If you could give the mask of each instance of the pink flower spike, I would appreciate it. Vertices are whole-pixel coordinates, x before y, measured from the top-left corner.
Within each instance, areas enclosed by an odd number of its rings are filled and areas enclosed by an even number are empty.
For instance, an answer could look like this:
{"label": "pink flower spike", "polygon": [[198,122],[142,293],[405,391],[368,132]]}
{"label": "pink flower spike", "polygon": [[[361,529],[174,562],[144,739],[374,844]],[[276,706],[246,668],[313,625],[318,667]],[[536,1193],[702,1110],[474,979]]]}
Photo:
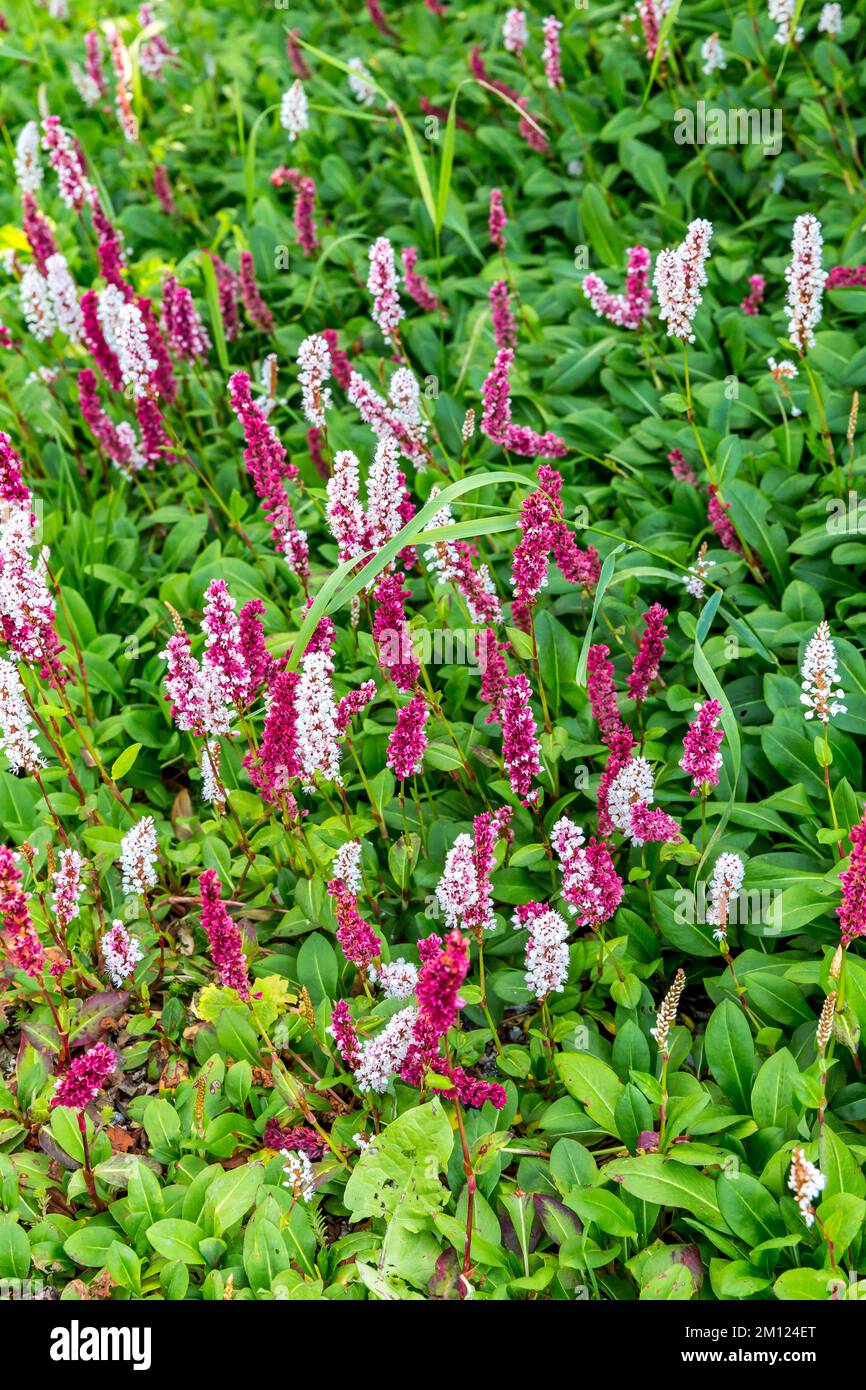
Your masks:
{"label": "pink flower spike", "polygon": [[724,737],[724,730],[718,725],[723,710],[719,701],[712,699],[701,705],[696,705],[697,716],[688,728],[683,741],[684,753],[679,763],[680,767],[692,777],[694,785],[690,796],[697,796],[705,785],[716,786],[719,780],[718,773],[723,763],[720,750]]}
{"label": "pink flower spike", "polygon": [[740,307],[743,312],[751,316],[757,316],[760,311],[760,306],[765,296],[766,284],[765,278],[758,273],[749,278],[749,293],[741,302]]}
{"label": "pink flower spike", "polygon": [[630,696],[640,705],[646,700],[650,686],[658,677],[660,664],[665,652],[665,640],[668,630],[665,623],[669,611],[658,604],[653,604],[644,615],[644,628],[639,649],[634,662],[633,668],[627,679]]}
{"label": "pink flower spike", "polygon": [[674,448],[667,454],[667,459],[670,466],[672,475],[676,481],[681,481],[694,488],[698,488],[698,480],[691,466],[686,460],[684,454],[678,449]]}
{"label": "pink flower spike", "polygon": [[39,978],[45,966],[45,954],[29,912],[26,897],[21,887],[22,874],[16,863],[18,856],[7,846],[0,846],[0,923],[7,939],[9,952],[16,967],[32,978]]}
{"label": "pink flower spike", "polygon": [[534,717],[530,706],[531,690],[528,678],[523,673],[507,678],[505,693],[500,712],[503,744],[503,760],[512,791],[524,806],[530,806],[539,800],[540,789],[532,787],[533,778],[541,772],[540,750]]}
{"label": "pink flower spike", "polygon": [[218,971],[221,984],[225,987],[234,989],[247,1001],[250,997],[250,987],[240,927],[231,919],[221,899],[220,877],[215,870],[207,869],[199,876],[199,886],[202,912],[201,925],[207,936],[212,959]]}
{"label": "pink flower spike", "polygon": [[73,1060],[65,1074],[58,1080],[56,1092],[51,1100],[51,1107],[64,1106],[82,1111],[96,1098],[117,1066],[117,1057],[113,1050],[103,1042],[99,1042]]}
{"label": "pink flower spike", "polygon": [[354,963],[360,971],[364,971],[381,955],[382,941],[358,913],[356,895],[341,880],[335,879],[328,882],[327,891],[334,898],[337,923],[336,937],[346,959]]}
{"label": "pink flower spike", "polygon": [[729,515],[730,505],[722,500],[719,496],[715,486],[711,483],[708,487],[708,519],[722,546],[732,552],[740,555],[744,553],[743,548]]}
{"label": "pink flower spike", "polygon": [[344,999],[338,1001],[333,1008],[330,1026],[328,1030],[334,1038],[342,1060],[353,1070],[357,1068],[362,1059],[360,1044],[350,1013],[348,1002]]}
{"label": "pink flower spike", "polygon": [[369,249],[369,270],[367,287],[373,299],[372,317],[382,333],[386,343],[390,344],[404,313],[398,298],[398,282],[395,266],[393,247],[387,237],[379,236]]}
{"label": "pink flower spike", "polygon": [[252,253],[248,251],[242,251],[240,255],[239,266],[240,294],[248,317],[252,325],[264,334],[271,334],[274,330],[273,316],[262,299],[256,280],[254,264]]}
{"label": "pink flower spike", "polygon": [[609,292],[605,282],[601,277],[593,273],[584,277],[582,287],[597,315],[620,327],[637,332],[648,319],[651,303],[651,293],[649,285],[650,256],[645,247],[639,245],[629,249],[626,277],[626,293],[618,295]]}
{"label": "pink flower spike", "polygon": [[543,20],[544,43],[542,53],[542,58],[548,87],[553,90],[560,88],[563,81],[562,77],[559,33],[563,26],[561,21],[551,14]]}
{"label": "pink flower spike", "polygon": [[504,209],[501,190],[493,187],[490,194],[488,226],[490,240],[500,253],[504,255],[506,250],[505,237],[505,230],[507,226],[507,218]]}
{"label": "pink flower spike", "polygon": [[429,709],[423,697],[418,696],[398,710],[396,725],[389,738],[386,760],[387,766],[391,768],[398,779],[404,780],[411,776],[420,774],[423,768],[423,760],[427,745],[425,728],[429,715]]}
{"label": "pink flower spike", "polygon": [[494,337],[497,348],[515,348],[517,343],[517,326],[510,307],[510,293],[506,280],[498,280],[491,287],[489,294]]}
{"label": "pink flower spike", "polygon": [[425,311],[434,312],[439,309],[439,301],[431,289],[426,278],[414,270],[418,254],[415,247],[408,247],[403,249],[401,255],[404,273],[404,282],[407,294]]}
{"label": "pink flower spike", "polygon": [[848,869],[839,876],[842,889],[842,903],[836,910],[840,925],[842,946],[846,947],[855,939],[866,936],[866,818],[861,818],[861,822],[853,827],[850,832],[851,851]]}

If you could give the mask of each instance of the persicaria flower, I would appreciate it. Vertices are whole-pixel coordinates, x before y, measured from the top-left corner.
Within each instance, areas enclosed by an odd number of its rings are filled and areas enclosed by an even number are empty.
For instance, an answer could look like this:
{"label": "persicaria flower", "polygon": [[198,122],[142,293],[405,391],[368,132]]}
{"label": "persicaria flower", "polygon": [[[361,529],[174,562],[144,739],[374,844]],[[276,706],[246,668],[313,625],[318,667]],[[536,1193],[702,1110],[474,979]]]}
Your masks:
{"label": "persicaria flower", "polygon": [[0,658],[0,746],[6,757],[10,770],[17,775],[20,771],[31,772],[45,765],[41,752],[35,740],[36,730],[25,698],[24,691],[15,663],[5,658]]}
{"label": "persicaria flower", "polygon": [[55,240],[47,221],[40,211],[34,193],[24,193],[22,201],[22,230],[29,244],[33,256],[35,268],[44,275],[46,271],[48,258],[57,251]]}
{"label": "persicaria flower", "polygon": [[193,301],[190,291],[178,283],[174,276],[168,276],[164,282],[162,308],[162,325],[172,351],[183,360],[193,361],[204,359],[210,350],[210,339]]}
{"label": "persicaria flower", "polygon": [[320,333],[306,338],[299,347],[297,359],[299,371],[299,380],[302,387],[302,407],[307,420],[314,426],[323,427],[325,423],[325,413],[331,404],[331,390],[324,384],[331,375],[331,359],[326,339]]}
{"label": "persicaria flower", "polygon": [[517,341],[517,326],[510,308],[510,293],[506,280],[498,280],[490,287],[489,298],[494,336],[497,348],[515,348]]}
{"label": "persicaria flower", "polygon": [[337,926],[336,937],[345,957],[361,970],[365,970],[382,953],[382,941],[359,915],[356,894],[341,879],[335,878],[328,883],[327,890],[330,896],[334,898]]}
{"label": "persicaria flower", "polygon": [[201,924],[208,938],[212,960],[218,971],[222,985],[234,989],[246,1000],[250,998],[250,989],[246,961],[244,956],[241,930],[231,918],[221,899],[220,879],[215,870],[207,869],[199,876],[199,885],[202,913]]}
{"label": "persicaria flower", "polygon": [[268,690],[267,711],[261,745],[257,753],[248,752],[242,760],[253,783],[269,802],[275,803],[287,792],[290,782],[301,775],[301,758],[298,737],[297,689],[300,682],[299,673],[281,671],[274,678]]}
{"label": "persicaria flower", "polygon": [[346,886],[354,894],[361,892],[362,878],[360,866],[362,849],[361,843],[358,839],[346,843],[340,847],[335,856],[332,865],[333,878]]}
{"label": "persicaria flower", "polygon": [[425,957],[419,976],[416,992],[419,1016],[432,1034],[439,1038],[456,1025],[458,1011],[462,1006],[462,1001],[458,996],[459,989],[466,977],[469,967],[469,956],[466,944],[459,932],[454,930],[445,938],[440,951]]}
{"label": "persicaria flower", "polygon": [[680,838],[680,828],[673,818],[658,810],[648,810],[654,798],[654,781],[649,763],[643,756],[632,758],[622,766],[610,784],[607,796],[607,810],[613,824],[638,847],[648,841],[672,841]]}
{"label": "persicaria flower", "polygon": [[169,639],[161,657],[167,664],[165,680],[166,698],[170,705],[171,714],[179,730],[199,734],[226,734],[229,730],[232,715],[226,701],[226,678],[216,665],[209,663],[203,666],[193,657],[188,636],[177,621],[179,629]]}
{"label": "persicaria flower", "polygon": [[398,710],[396,725],[389,738],[385,763],[394,771],[396,777],[403,780],[422,771],[424,754],[427,744],[425,728],[429,715],[429,709],[423,697],[418,696]]}
{"label": "persicaria flower", "polygon": [[524,12],[516,8],[512,8],[507,11],[503,27],[503,43],[506,50],[518,56],[522,53],[528,42],[528,29],[526,16]]}
{"label": "persicaria flower", "polygon": [[697,488],[698,480],[691,466],[686,460],[681,450],[674,448],[667,454],[667,459],[670,466],[672,475],[676,481],[680,481]]}
{"label": "persicaria flower", "polygon": [[58,1080],[56,1092],[51,1100],[51,1107],[62,1106],[82,1110],[93,1101],[117,1066],[116,1053],[104,1043],[99,1042],[73,1060],[63,1077]]}
{"label": "persicaria flower", "polygon": [[623,894],[623,884],[614,868],[607,844],[593,838],[585,845],[583,831],[567,817],[560,817],[551,830],[551,843],[558,858],[562,881],[562,896],[572,914],[576,916],[578,926],[588,925],[594,929],[613,916],[620,904]]}
{"label": "persicaria flower", "polygon": [[416,990],[418,978],[418,970],[412,963],[402,958],[398,958],[392,961],[383,963],[379,966],[376,979],[385,997],[402,1000],[410,997]]}
{"label": "persicaria flower", "polygon": [[687,575],[681,578],[689,594],[699,600],[703,600],[705,592],[705,582],[707,578],[709,569],[715,566],[715,562],[706,558],[706,541],[701,546],[695,565],[689,567]]}
{"label": "persicaria flower", "polygon": [[768,0],[768,15],[771,21],[778,26],[773,37],[774,41],[784,46],[792,42],[799,44],[804,36],[804,30],[800,27],[793,29],[794,18],[797,8],[797,0]]}
{"label": "persicaria flower", "polygon": [[506,247],[505,240],[505,231],[507,224],[507,219],[504,209],[501,189],[493,188],[490,193],[489,207],[488,228],[490,240],[500,253],[504,255]]}
{"label": "persicaria flower", "polygon": [[702,299],[700,291],[707,282],[705,263],[709,253],[709,244],[713,231],[712,224],[704,219],[695,219],[690,223],[684,240],[676,249],[660,251],[655,262],[654,282],[659,304],[659,316],[666,324],[668,336],[673,336],[687,342],[695,342],[692,323]]}
{"label": "persicaria flower", "polygon": [[242,647],[240,625],[235,613],[235,603],[224,580],[213,579],[205,592],[205,604],[201,626],[205,636],[205,648],[203,665],[209,669],[226,703],[244,704],[250,695],[251,682]]}
{"label": "persicaria flower", "polygon": [[266,1148],[278,1151],[290,1150],[305,1154],[314,1161],[322,1157],[325,1146],[315,1130],[308,1126],[302,1125],[285,1128],[275,1119],[271,1119],[266,1124],[263,1136],[263,1143]]}
{"label": "persicaria flower", "polygon": [[120,862],[123,876],[122,887],[124,895],[145,894],[158,883],[155,866],[157,861],[157,841],[155,825],[152,816],[143,816],[121,839]]}
{"label": "persicaria flower", "polygon": [[50,115],[43,120],[43,149],[49,154],[49,161],[58,178],[58,192],[63,202],[73,211],[79,211],[86,205],[92,206],[98,201],[95,189],[88,178],[79,150],[69,133],[62,125],[58,117]]}
{"label": "persicaria flower", "polygon": [[724,941],[731,903],[738,893],[744,878],[745,866],[741,857],[733,853],[725,852],[720,854],[715,864],[709,887],[709,901],[706,911],[706,921],[715,927],[714,936],[716,940]]}
{"label": "persicaria flower", "polygon": [[525,926],[529,933],[526,949],[526,984],[540,1002],[546,1000],[551,993],[563,992],[567,981],[569,966],[569,952],[567,942],[569,931],[568,925],[559,913],[538,903],[531,903],[518,909],[514,919],[516,926]]}
{"label": "persicaria flower", "polygon": [[795,1144],[791,1153],[791,1167],[787,1185],[794,1195],[806,1226],[811,1227],[815,1220],[814,1203],[826,1186],[826,1176],[820,1172],[819,1168],[808,1160],[803,1149]]}
{"label": "persicaria flower", "polygon": [[649,283],[650,254],[645,247],[640,245],[629,248],[626,276],[626,294],[614,294],[609,291],[605,282],[598,274],[591,273],[583,278],[582,287],[597,315],[618,326],[634,331],[638,331],[649,317],[651,298]]}
{"label": "persicaria flower", "polygon": [[349,69],[348,84],[356,101],[364,107],[371,107],[376,101],[376,91],[370,74],[360,59],[352,56],[348,61],[347,65]]}
{"label": "persicaria flower", "polygon": [[818,31],[826,34],[832,38],[837,36],[842,32],[843,18],[842,9],[840,3],[828,3],[823,5],[818,23]]}
{"label": "persicaria flower", "polygon": [[386,343],[390,344],[404,313],[398,297],[398,282],[394,260],[394,250],[388,238],[380,235],[369,249],[369,269],[367,287],[373,298],[372,317],[382,333]]}
{"label": "persicaria flower", "polygon": [[[642,26],[646,48],[646,56],[649,61],[653,60],[659,47],[662,24],[670,6],[670,0],[638,0],[637,13]],[[668,45],[666,40],[661,49],[661,57],[665,59],[668,55]]]}
{"label": "persicaria flower", "polygon": [[729,514],[731,505],[721,498],[715,485],[709,483],[708,490],[708,519],[714,531],[724,548],[734,553],[743,555],[743,548]]}
{"label": "persicaria flower", "polygon": [[727,67],[724,51],[717,33],[712,33],[701,46],[702,72],[708,76],[717,71],[723,71]]}
{"label": "persicaria flower", "polygon": [[252,253],[246,250],[241,252],[239,260],[239,288],[244,307],[252,325],[268,335],[274,331],[273,316],[263,301],[256,282],[254,262]]}
{"label": "persicaria flower", "polygon": [[414,1006],[408,1006],[391,1017],[384,1029],[364,1043],[361,1055],[354,1069],[359,1090],[363,1092],[374,1091],[381,1094],[386,1090],[391,1079],[403,1066],[413,1041],[413,1030],[417,1014]]}
{"label": "persicaria flower", "polygon": [[556,89],[562,86],[562,80],[559,33],[563,26],[561,21],[552,15],[546,17],[543,22],[543,28],[544,42],[542,52],[542,59],[549,89]]}
{"label": "persicaria flower", "polygon": [[866,819],[850,830],[851,849],[849,867],[839,876],[842,890],[842,903],[836,911],[840,924],[842,946],[847,947],[851,941],[866,934]]}
{"label": "persicaria flower", "polygon": [[310,1159],[304,1152],[292,1152],[284,1150],[283,1155],[286,1159],[283,1169],[287,1180],[281,1185],[292,1190],[296,1200],[300,1198],[307,1203],[311,1201],[315,1193],[315,1178]]}
{"label": "persicaria flower", "polygon": [[343,732],[347,729],[352,719],[357,715],[362,712],[375,696],[377,689],[375,681],[371,680],[365,682],[358,688],[341,697],[337,703],[335,722],[338,731]]}
{"label": "persicaria flower", "polygon": [[22,874],[16,863],[18,856],[7,846],[0,846],[0,922],[7,937],[8,948],[15,965],[33,979],[41,974],[45,964],[44,952],[35,927],[30,916],[26,898],[21,886]]}
{"label": "persicaria flower", "polygon": [[844,692],[839,686],[839,676],[835,649],[826,620],[822,620],[806,647],[801,668],[802,684],[801,702],[808,707],[804,717],[809,720],[815,717],[826,726],[838,714],[847,712],[847,706],[839,702],[844,698]]}
{"label": "persicaria flower", "polygon": [[512,791],[524,806],[530,806],[540,798],[540,789],[532,787],[532,779],[541,772],[540,750],[535,721],[530,705],[531,689],[528,678],[523,673],[507,677],[505,692],[500,711],[503,743],[503,760]]}
{"label": "persicaria flower", "polygon": [[47,280],[33,264],[24,270],[19,286],[19,305],[29,330],[37,341],[46,341],[52,337],[56,327],[56,320],[53,300]]}
{"label": "persicaria flower", "polygon": [[748,315],[757,316],[764,298],[766,287],[766,281],[759,273],[749,277],[749,293],[743,300],[740,305],[741,310]]}
{"label": "persicaria flower", "polygon": [[115,75],[115,103],[120,125],[126,139],[134,143],[138,138],[138,123],[133,109],[131,92],[132,76],[132,65],[129,52],[116,25],[110,23],[105,26],[105,33],[108,41],[111,59]]}
{"label": "persicaria flower", "polygon": [[361,1062],[361,1052],[359,1040],[351,1017],[348,1002],[340,999],[334,1006],[328,1031],[334,1038],[343,1061],[354,1070]]}
{"label": "persicaria flower", "polygon": [[567,453],[567,445],[560,437],[551,432],[539,434],[527,427],[513,425],[511,418],[510,369],[514,354],[510,348],[499,348],[493,366],[482,386],[483,412],[480,430],[493,442],[519,455],[531,457],[561,457]]}
{"label": "persicaria flower", "polygon": [[119,988],[124,981],[133,975],[136,964],[143,959],[143,952],[139,940],[130,935],[124,923],[116,918],[111,927],[104,935],[101,944],[101,951],[106,970],[113,984]]}
{"label": "persicaria flower", "polygon": [[300,79],[296,79],[290,88],[285,91],[281,99],[280,118],[281,125],[287,132],[290,143],[294,143],[300,134],[307,130],[309,125],[307,96]]}
{"label": "persicaria flower", "polygon": [[722,758],[720,750],[724,737],[724,731],[719,725],[722,707],[718,700],[709,699],[703,705],[695,704],[697,716],[690,725],[683,740],[684,752],[679,762],[680,767],[692,777],[693,787],[690,794],[694,797],[706,786],[714,786],[718,784]]}
{"label": "persicaria flower", "polygon": [[59,866],[52,877],[54,890],[52,904],[56,920],[61,931],[65,931],[69,924],[79,916],[81,898],[83,891],[82,870],[85,862],[75,848],[67,848],[61,851],[59,858]]}
{"label": "persicaria flower", "polygon": [[36,121],[30,120],[23,126],[16,140],[14,163],[15,174],[18,186],[22,194],[37,192],[43,181],[43,173],[39,156],[39,129]]}
{"label": "persicaria flower", "polygon": [[78,293],[65,257],[56,252],[46,260],[46,280],[53,305],[58,328],[73,343],[82,342],[83,323],[81,309],[78,302]]}
{"label": "persicaria flower", "polygon": [[665,639],[668,631],[665,622],[669,611],[659,604],[653,604],[644,615],[644,628],[639,649],[634,661],[633,668],[627,679],[630,696],[639,704],[646,700],[650,686],[658,677],[660,664],[665,652]]}
{"label": "persicaria flower", "polygon": [[312,651],[308,649],[301,661],[301,676],[297,692],[297,735],[303,785],[306,791],[312,791],[316,775],[340,784],[340,747],[337,737],[336,714],[331,677],[334,669],[330,653],[326,650]]}
{"label": "persicaria flower", "polygon": [[496,842],[501,837],[509,835],[511,808],[505,807],[495,813],[485,812],[474,818],[472,835],[460,833],[447,854],[442,878],[436,887],[436,894],[444,915],[446,927],[451,931],[461,927],[479,936],[484,930],[495,928],[490,875],[493,865]]}
{"label": "persicaria flower", "polygon": [[786,312],[788,320],[788,335],[802,356],[815,342],[814,329],[822,317],[822,298],[827,275],[822,268],[822,245],[821,224],[813,214],[807,213],[797,217],[794,224],[791,247],[792,256],[784,274],[788,286]]}
{"label": "persicaria flower", "polygon": [[117,340],[117,354],[124,384],[135,398],[145,395],[152,391],[151,378],[159,364],[151,354],[150,344],[141,309],[136,303],[124,304],[120,317]]}
{"label": "persicaria flower", "polygon": [[415,269],[418,253],[416,247],[408,247],[403,249],[401,253],[404,275],[404,283],[406,291],[413,300],[425,311],[433,312],[439,309],[439,302],[435,294],[431,289],[426,278],[418,273]]}
{"label": "persicaria flower", "polygon": [[684,971],[680,968],[676,973],[673,983],[665,996],[657,1015],[656,1026],[650,1030],[651,1036],[655,1037],[660,1053],[666,1053],[670,1029],[675,1023],[680,999],[686,983],[686,977]]}

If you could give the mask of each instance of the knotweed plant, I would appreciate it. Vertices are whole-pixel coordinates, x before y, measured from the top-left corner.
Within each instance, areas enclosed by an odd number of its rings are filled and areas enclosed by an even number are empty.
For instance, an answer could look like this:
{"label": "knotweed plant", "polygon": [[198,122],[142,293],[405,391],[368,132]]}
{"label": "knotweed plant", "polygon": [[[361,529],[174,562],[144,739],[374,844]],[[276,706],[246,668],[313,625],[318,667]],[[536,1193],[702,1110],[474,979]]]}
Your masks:
{"label": "knotweed plant", "polygon": [[0,1283],[42,1284],[47,1301],[231,1303],[453,1301],[594,1302],[677,1307],[698,1328],[697,1302],[856,1302],[866,1216],[861,1035],[866,1021],[866,647],[862,617],[863,325],[862,5],[758,4],[746,14],[650,0],[624,8],[378,0],[354,7],[204,5],[184,16],[164,0],[119,11],[8,0],[1,17],[6,162],[0,250]]}

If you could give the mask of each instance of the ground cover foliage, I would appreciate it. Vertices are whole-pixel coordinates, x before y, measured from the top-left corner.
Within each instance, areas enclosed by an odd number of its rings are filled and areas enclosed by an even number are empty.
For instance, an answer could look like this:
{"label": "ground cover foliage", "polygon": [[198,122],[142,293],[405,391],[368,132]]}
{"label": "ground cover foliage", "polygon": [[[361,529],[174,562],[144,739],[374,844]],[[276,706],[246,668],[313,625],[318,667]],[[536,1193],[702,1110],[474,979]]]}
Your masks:
{"label": "ground cover foliage", "polygon": [[862,747],[866,724],[859,392],[866,380],[862,25],[859,5],[565,4],[514,11],[499,3],[158,4],[138,10],[12,0],[0,35],[5,155],[0,207],[0,819],[0,1281],[13,1296],[130,1300],[835,1300],[863,1297],[866,862]]}

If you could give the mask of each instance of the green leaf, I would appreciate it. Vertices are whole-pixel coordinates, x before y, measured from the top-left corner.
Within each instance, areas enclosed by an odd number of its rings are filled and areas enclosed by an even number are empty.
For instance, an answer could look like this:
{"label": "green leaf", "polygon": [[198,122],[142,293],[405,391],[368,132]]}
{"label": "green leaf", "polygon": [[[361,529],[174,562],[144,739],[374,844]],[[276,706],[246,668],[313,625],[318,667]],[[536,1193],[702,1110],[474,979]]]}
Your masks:
{"label": "green leaf", "polygon": [[719,1207],[730,1229],[751,1247],[783,1234],[784,1224],[776,1202],[767,1190],[756,1178],[738,1169],[721,1173],[717,1180],[716,1189]]}
{"label": "green leaf", "polygon": [[76,1263],[89,1267],[101,1268],[105,1265],[109,1248],[121,1237],[117,1227],[113,1225],[98,1225],[92,1222],[67,1238],[63,1245],[64,1250]]}
{"label": "green leaf", "polygon": [[224,1171],[212,1181],[209,1187],[202,1211],[201,1221],[214,1235],[219,1236],[240,1220],[252,1205],[264,1177],[263,1165],[250,1163],[241,1167]]}
{"label": "green leaf", "polygon": [[690,1212],[701,1221],[721,1226],[723,1221],[712,1180],[685,1164],[663,1158],[659,1155],[648,1154],[642,1157],[625,1160],[615,1160],[605,1168],[605,1176],[621,1182],[624,1189],[640,1199],[666,1207],[681,1208]]}
{"label": "green leaf", "polygon": [[374,1147],[364,1151],[354,1167],[345,1189],[343,1199],[353,1222],[369,1218],[392,1219],[396,1216],[414,1230],[420,1230],[425,1219],[442,1207],[449,1196],[438,1175],[447,1164],[454,1143],[454,1135],[440,1101],[435,1100],[407,1110],[377,1135]]}
{"label": "green leaf", "polygon": [[709,1070],[724,1093],[743,1114],[750,1114],[750,1098],[755,1055],[752,1034],[740,1005],[727,998],[714,1011],[707,1026],[705,1038],[705,1053]]}
{"label": "green leaf", "polygon": [[249,1019],[248,1013],[240,1007],[231,1007],[220,1010],[215,1023],[217,1038],[220,1044],[230,1056],[238,1060],[247,1060],[252,1066],[259,1067],[261,1063],[258,1037]]}
{"label": "green leaf", "polygon": [[31,1258],[30,1245],[26,1232],[12,1215],[0,1215],[0,1279],[24,1279],[29,1272]]}
{"label": "green leaf", "polygon": [[138,743],[133,743],[122,752],[114,762],[111,769],[111,778],[115,781],[122,779],[135,763],[142,745]]}
{"label": "green leaf", "polygon": [[557,1070],[568,1092],[583,1105],[587,1114],[608,1133],[619,1137],[614,1112],[623,1087],[615,1072],[604,1062],[588,1053],[578,1052],[564,1052],[556,1056]]}
{"label": "green leaf", "polygon": [[583,1221],[595,1223],[601,1230],[611,1235],[637,1239],[637,1232],[633,1215],[621,1200],[613,1194],[602,1189],[594,1188],[572,1189],[567,1195],[566,1203]]}
{"label": "green leaf", "polygon": [[189,1265],[203,1265],[205,1261],[199,1250],[199,1244],[205,1237],[206,1233],[199,1227],[191,1222],[174,1218],[166,1218],[155,1223],[146,1230],[147,1239],[156,1251],[167,1260],[177,1260]]}

